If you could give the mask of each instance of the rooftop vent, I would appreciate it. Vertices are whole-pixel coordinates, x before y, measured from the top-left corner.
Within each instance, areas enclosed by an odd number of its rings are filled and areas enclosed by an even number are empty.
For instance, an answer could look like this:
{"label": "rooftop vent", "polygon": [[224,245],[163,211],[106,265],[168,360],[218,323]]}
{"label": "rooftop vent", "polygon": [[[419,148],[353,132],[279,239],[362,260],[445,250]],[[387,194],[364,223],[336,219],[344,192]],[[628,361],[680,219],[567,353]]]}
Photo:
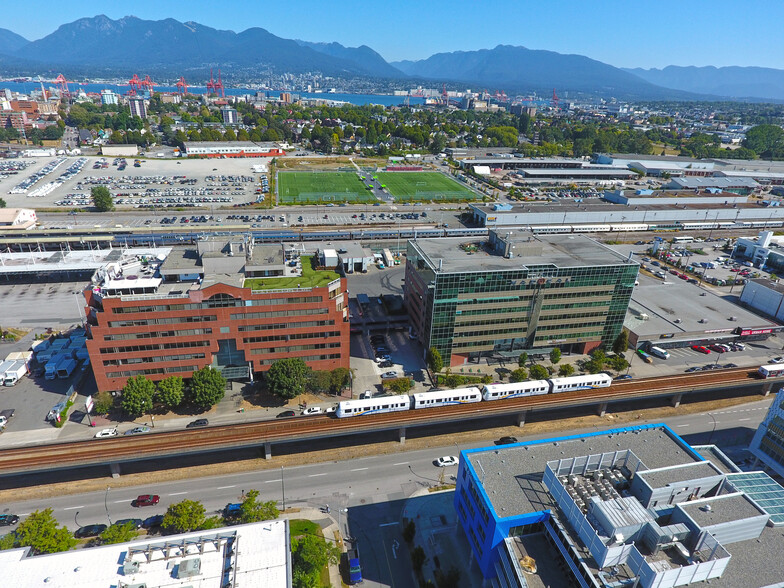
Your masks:
{"label": "rooftop vent", "polygon": [[139,571],[140,563],[137,561],[125,561],[123,565],[123,575],[128,576],[138,572]]}

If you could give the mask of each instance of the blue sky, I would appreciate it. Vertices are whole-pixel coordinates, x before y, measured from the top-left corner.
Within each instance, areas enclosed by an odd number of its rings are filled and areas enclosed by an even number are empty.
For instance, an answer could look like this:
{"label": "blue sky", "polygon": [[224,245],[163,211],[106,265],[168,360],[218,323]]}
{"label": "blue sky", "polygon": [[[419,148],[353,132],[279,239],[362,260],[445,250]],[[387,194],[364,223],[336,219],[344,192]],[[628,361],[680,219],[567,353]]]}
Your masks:
{"label": "blue sky", "polygon": [[498,44],[522,45],[529,48],[581,54],[620,67],[663,67],[667,65],[754,65],[784,69],[784,48],[779,31],[784,19],[784,3],[780,0],[667,0],[634,2],[614,0],[538,0],[430,1],[398,0],[381,2],[374,0],[298,0],[283,2],[265,2],[258,0],[183,1],[139,0],[132,2],[113,2],[86,0],[44,1],[45,8],[31,15],[30,5],[19,1],[4,7],[2,26],[33,40],[46,36],[63,23],[103,13],[114,19],[131,14],[140,18],[154,20],[170,17],[182,21],[192,20],[211,27],[239,31],[257,25],[279,36],[314,41],[336,41],[348,46],[368,45],[390,61],[402,59],[422,59],[439,52],[491,48]]}

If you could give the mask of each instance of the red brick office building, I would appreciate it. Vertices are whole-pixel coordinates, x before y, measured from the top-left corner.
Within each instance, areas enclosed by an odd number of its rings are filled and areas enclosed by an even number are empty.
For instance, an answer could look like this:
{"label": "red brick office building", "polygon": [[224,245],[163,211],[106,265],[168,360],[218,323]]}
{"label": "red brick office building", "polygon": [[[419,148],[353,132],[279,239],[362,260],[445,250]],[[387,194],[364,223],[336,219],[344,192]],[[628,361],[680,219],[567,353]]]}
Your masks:
{"label": "red brick office building", "polygon": [[195,371],[209,364],[236,378],[265,371],[280,358],[299,357],[315,370],[328,370],[349,366],[349,331],[346,280],[333,273],[323,274],[308,267],[309,259],[286,251],[280,246],[257,246],[242,240],[234,242],[200,242],[197,249],[173,250],[167,254],[131,255],[110,264],[97,272],[91,288],[85,290],[89,338],[87,345],[99,391],[120,391],[129,377],[141,375],[157,381],[173,375],[188,378]]}

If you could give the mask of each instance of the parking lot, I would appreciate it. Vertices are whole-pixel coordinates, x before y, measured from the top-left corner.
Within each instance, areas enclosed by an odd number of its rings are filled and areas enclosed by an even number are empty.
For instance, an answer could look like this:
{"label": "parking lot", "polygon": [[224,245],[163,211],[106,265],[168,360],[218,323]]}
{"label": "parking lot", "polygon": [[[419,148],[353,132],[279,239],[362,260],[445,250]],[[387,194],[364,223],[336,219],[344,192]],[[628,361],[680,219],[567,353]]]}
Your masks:
{"label": "parking lot", "polygon": [[59,202],[62,207],[84,206],[89,198],[90,188],[95,185],[105,185],[117,198],[119,207],[130,208],[144,206],[162,208],[169,206],[189,206],[232,205],[256,201],[265,188],[261,174],[255,174],[252,169],[254,159],[228,159],[218,161],[140,158],[137,166],[134,158],[100,158],[92,156],[82,157],[34,158],[15,160],[15,168],[4,174],[0,168],[0,190],[9,207],[54,207]]}

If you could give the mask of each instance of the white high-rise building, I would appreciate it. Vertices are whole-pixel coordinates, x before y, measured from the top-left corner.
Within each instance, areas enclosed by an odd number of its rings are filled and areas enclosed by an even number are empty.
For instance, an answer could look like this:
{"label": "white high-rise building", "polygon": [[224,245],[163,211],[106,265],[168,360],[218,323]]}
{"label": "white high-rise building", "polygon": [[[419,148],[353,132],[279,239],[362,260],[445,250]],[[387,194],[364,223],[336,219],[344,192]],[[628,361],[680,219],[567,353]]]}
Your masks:
{"label": "white high-rise building", "polygon": [[101,105],[117,105],[119,102],[119,98],[117,94],[112,91],[108,89],[101,90]]}

